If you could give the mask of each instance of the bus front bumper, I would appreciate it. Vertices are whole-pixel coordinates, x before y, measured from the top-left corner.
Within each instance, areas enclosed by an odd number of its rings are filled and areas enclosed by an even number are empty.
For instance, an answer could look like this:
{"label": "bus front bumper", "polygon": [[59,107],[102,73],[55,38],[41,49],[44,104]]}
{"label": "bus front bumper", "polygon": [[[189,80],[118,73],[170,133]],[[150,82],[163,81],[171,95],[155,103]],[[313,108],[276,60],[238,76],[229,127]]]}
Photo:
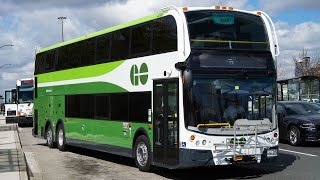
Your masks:
{"label": "bus front bumper", "polygon": [[33,122],[33,117],[31,116],[19,116],[18,119],[18,123],[19,125],[23,124],[30,125],[32,126]]}
{"label": "bus front bumper", "polygon": [[[271,147],[268,149],[264,149],[262,154],[252,155],[246,155],[242,156],[241,160],[234,160],[232,156],[225,156],[225,153],[223,152],[219,155],[214,157],[212,151],[213,150],[204,150],[184,149],[180,149],[179,158],[180,156],[180,161],[179,168],[199,167],[204,166],[222,165],[241,164],[245,164],[262,163],[273,162],[277,159],[278,155],[278,146],[273,146],[275,147]],[[256,159],[256,156],[260,158],[261,162]]]}
{"label": "bus front bumper", "polygon": [[18,121],[18,117],[14,116],[14,117],[7,116],[6,119],[6,124],[8,124],[17,123]]}

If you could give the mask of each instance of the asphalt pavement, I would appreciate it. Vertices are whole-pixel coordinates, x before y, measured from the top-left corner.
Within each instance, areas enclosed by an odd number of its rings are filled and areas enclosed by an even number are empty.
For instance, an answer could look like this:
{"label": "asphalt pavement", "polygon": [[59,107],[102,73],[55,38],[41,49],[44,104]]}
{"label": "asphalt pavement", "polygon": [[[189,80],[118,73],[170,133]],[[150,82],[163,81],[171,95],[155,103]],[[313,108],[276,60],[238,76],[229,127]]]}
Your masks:
{"label": "asphalt pavement", "polygon": [[221,166],[217,166],[205,168],[197,168],[177,170],[172,170],[161,168],[157,168],[151,173],[144,173],[139,171],[136,167],[132,159],[106,153],[80,148],[72,147],[66,152],[61,152],[57,149],[49,149],[45,144],[45,140],[33,138],[31,134],[31,128],[18,128],[21,140],[22,148],[25,153],[30,170],[29,174],[31,179],[45,179],[88,179],[92,180],[99,179],[179,179],[268,179],[313,179],[318,180],[320,176],[320,144],[308,144],[301,147],[295,147],[285,144],[280,144],[279,156],[276,162],[264,164],[241,165]]}

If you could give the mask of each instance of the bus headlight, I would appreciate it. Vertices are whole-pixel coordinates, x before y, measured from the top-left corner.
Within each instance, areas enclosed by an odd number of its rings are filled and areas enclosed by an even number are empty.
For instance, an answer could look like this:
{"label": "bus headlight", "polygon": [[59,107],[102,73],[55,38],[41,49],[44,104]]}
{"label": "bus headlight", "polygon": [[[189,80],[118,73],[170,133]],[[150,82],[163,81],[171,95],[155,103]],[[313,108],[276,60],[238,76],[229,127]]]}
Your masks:
{"label": "bus headlight", "polygon": [[198,139],[196,142],[197,147],[199,144],[200,146],[200,141]]}

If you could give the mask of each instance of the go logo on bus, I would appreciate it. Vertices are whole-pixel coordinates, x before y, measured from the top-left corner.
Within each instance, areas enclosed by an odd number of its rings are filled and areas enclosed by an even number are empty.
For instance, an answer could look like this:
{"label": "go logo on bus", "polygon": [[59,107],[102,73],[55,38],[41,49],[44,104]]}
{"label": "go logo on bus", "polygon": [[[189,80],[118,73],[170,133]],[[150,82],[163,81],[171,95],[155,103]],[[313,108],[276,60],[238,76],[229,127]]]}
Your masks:
{"label": "go logo on bus", "polygon": [[144,63],[140,66],[139,70],[137,65],[133,65],[131,68],[130,74],[130,78],[132,85],[137,86],[139,85],[139,80],[141,84],[144,85],[147,83],[148,77],[148,65],[147,67],[146,63]]}

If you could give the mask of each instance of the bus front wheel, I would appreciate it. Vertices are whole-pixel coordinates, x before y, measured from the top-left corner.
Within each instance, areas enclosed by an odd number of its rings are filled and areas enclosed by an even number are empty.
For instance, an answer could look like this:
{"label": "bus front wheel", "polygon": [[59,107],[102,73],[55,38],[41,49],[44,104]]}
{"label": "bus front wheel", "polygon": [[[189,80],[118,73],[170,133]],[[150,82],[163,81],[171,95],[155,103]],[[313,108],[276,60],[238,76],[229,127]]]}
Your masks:
{"label": "bus front wheel", "polygon": [[138,137],[135,143],[134,149],[135,163],[139,170],[145,172],[150,171],[151,163],[152,156],[151,155],[150,143],[145,135],[142,135]]}
{"label": "bus front wheel", "polygon": [[67,148],[65,134],[65,132],[63,124],[62,123],[58,125],[57,132],[57,146],[60,151],[65,151]]}

